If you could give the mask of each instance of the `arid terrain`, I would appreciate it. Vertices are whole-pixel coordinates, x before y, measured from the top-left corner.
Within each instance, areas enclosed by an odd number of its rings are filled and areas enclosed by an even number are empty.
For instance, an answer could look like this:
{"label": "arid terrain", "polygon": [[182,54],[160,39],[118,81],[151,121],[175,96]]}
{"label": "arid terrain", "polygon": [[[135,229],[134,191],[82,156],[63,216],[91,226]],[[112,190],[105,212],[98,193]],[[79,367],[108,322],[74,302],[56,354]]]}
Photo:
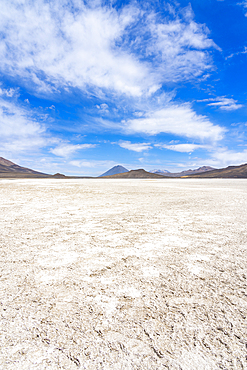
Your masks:
{"label": "arid terrain", "polygon": [[62,369],[119,370],[155,370],[159,369],[186,370],[247,369],[247,179],[98,179],[89,180],[31,179],[1,179],[0,184],[0,227],[1,261],[0,304],[1,313],[0,332],[0,370]]}

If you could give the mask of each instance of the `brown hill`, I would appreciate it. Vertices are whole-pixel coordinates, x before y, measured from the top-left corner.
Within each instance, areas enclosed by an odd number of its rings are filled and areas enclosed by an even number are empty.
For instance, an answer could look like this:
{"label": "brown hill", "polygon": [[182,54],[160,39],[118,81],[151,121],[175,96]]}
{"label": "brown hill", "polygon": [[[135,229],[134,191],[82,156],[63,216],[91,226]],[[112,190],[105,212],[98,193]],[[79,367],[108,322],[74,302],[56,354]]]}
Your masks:
{"label": "brown hill", "polygon": [[50,177],[50,175],[36,171],[33,170],[28,168],[22,167],[2,157],[0,157],[0,178],[35,178],[42,177],[40,178],[46,177]]}
{"label": "brown hill", "polygon": [[90,178],[92,177],[84,176],[66,176],[60,173],[57,173],[53,175],[48,174],[36,171],[33,170],[28,168],[22,167],[2,157],[0,157],[0,178],[12,178],[10,179],[17,178],[15,179],[20,178],[26,179],[27,178],[45,178],[66,179],[71,179],[76,178],[74,179],[85,178]]}
{"label": "brown hill", "polygon": [[191,169],[183,171],[180,174],[180,176],[189,175],[195,174],[208,172],[211,171],[216,170],[215,168],[208,166],[202,166],[197,169],[191,170]]}
{"label": "brown hill", "polygon": [[0,165],[8,167],[15,165],[14,163],[2,157],[0,157]]}
{"label": "brown hill", "polygon": [[105,176],[102,178],[110,178],[114,179],[127,178],[158,178],[162,179],[166,178],[164,176],[148,172],[143,169],[140,169],[136,170],[132,170],[128,172],[117,174],[109,176]]}
{"label": "brown hill", "polygon": [[29,173],[13,172],[0,172],[0,179],[4,179],[2,178],[9,179],[24,179],[31,178],[29,179],[36,178],[51,178],[54,176],[50,175]]}
{"label": "brown hill", "polygon": [[194,178],[247,178],[247,164],[242,164],[244,165],[236,166],[228,166],[227,168],[219,169],[211,171],[198,174],[183,176],[181,177]]}

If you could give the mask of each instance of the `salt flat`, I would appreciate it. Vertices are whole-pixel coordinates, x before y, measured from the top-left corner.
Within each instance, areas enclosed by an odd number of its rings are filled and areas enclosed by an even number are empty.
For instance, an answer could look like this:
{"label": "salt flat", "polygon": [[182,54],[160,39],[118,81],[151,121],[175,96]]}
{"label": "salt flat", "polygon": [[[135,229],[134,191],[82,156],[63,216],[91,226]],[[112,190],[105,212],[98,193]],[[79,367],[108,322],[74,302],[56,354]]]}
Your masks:
{"label": "salt flat", "polygon": [[0,180],[0,215],[1,275],[0,290],[1,330],[0,370],[17,369],[174,369],[178,370],[209,369],[247,369],[247,291],[246,287],[247,271],[247,180],[197,179],[129,180],[70,180],[31,179],[27,180]]}

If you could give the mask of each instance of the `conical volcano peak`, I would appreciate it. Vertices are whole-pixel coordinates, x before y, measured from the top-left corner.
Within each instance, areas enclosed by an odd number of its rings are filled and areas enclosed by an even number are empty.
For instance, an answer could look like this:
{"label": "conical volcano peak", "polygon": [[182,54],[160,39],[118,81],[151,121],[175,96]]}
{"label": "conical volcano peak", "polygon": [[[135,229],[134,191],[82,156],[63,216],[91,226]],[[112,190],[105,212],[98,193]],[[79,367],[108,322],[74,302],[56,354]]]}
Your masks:
{"label": "conical volcano peak", "polygon": [[123,173],[129,172],[129,170],[124,167],[120,165],[117,165],[113,167],[98,177],[110,176]]}

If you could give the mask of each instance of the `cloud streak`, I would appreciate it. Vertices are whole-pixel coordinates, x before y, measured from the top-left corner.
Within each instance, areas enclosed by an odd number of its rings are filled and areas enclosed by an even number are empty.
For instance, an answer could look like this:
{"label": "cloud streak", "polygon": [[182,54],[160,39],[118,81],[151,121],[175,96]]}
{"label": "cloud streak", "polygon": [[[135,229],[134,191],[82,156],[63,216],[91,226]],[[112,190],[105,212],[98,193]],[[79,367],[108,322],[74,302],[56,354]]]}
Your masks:
{"label": "cloud streak", "polygon": [[94,144],[79,144],[75,145],[73,144],[63,143],[56,147],[51,149],[50,152],[55,155],[61,157],[69,157],[79,150],[83,150],[95,148],[97,146]]}
{"label": "cloud streak", "polygon": [[118,145],[123,148],[128,150],[140,153],[141,152],[146,151],[153,148],[152,147],[149,143],[132,143],[129,141],[120,141]]}
{"label": "cloud streak", "polygon": [[243,51],[239,52],[236,52],[231,54],[225,58],[226,60],[238,55],[245,54],[247,53],[247,47],[245,46]]}
{"label": "cloud streak", "polygon": [[176,144],[172,145],[162,144],[156,144],[155,146],[159,148],[162,148],[178,152],[185,153],[190,153],[198,149],[207,149],[212,148],[206,145],[191,144],[187,143],[185,144]]}
{"label": "cloud streak", "polygon": [[130,133],[143,133],[151,135],[156,135],[162,133],[166,133],[173,134],[177,136],[200,139],[200,140],[215,141],[221,140],[225,134],[225,129],[217,125],[213,125],[207,117],[195,113],[189,104],[184,104],[182,105],[171,105],[155,111],[146,113],[144,117],[129,120],[125,125],[126,131]]}
{"label": "cloud streak", "polygon": [[237,100],[236,100],[232,98],[220,97],[216,97],[218,98],[211,98],[200,100],[197,101],[200,102],[212,102],[207,104],[209,106],[217,107],[222,110],[227,111],[233,111],[242,108],[243,106],[242,104],[238,104]]}

